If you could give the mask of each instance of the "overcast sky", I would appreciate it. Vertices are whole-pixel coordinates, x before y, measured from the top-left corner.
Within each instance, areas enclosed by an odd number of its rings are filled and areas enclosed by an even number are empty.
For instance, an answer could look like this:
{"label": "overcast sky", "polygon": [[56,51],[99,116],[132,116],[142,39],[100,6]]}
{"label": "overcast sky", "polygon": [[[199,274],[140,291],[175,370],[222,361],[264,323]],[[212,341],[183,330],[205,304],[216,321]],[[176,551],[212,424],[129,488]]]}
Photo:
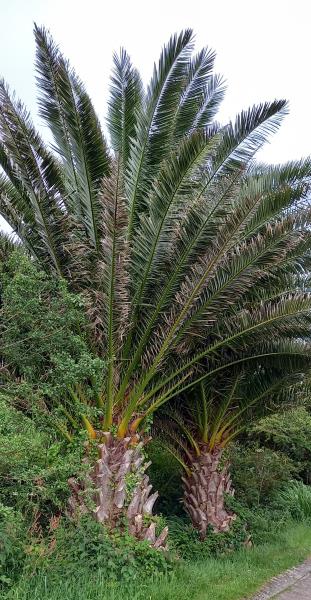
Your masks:
{"label": "overcast sky", "polygon": [[311,0],[210,0],[115,0],[0,0],[0,73],[32,112],[34,120],[38,123],[36,112],[36,94],[33,64],[34,58],[33,21],[49,28],[62,49],[86,84],[101,119],[104,122],[112,52],[122,46],[126,47],[135,65],[139,68],[144,81],[148,81],[154,62],[158,57],[162,45],[172,33],[189,26],[195,30],[197,48],[208,45],[217,51],[216,70],[226,78],[228,89],[219,118],[224,122],[251,104],[276,98],[287,98],[290,103],[290,112],[279,131],[261,152],[260,159],[272,162],[281,162],[311,154],[311,75],[310,71],[311,47],[310,23],[311,19]]}

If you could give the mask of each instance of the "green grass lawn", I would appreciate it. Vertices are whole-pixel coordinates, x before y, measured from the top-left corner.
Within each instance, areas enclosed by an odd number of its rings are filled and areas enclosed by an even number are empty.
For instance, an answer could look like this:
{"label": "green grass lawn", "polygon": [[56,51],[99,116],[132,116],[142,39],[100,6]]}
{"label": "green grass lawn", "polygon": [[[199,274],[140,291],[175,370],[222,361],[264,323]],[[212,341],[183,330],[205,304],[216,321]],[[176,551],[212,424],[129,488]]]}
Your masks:
{"label": "green grass lawn", "polygon": [[77,573],[75,579],[67,580],[65,576],[61,581],[50,582],[48,578],[40,577],[27,578],[6,596],[6,600],[149,600],[236,600],[248,597],[271,577],[302,561],[311,554],[311,526],[306,524],[294,524],[285,526],[283,531],[273,543],[262,545],[252,549],[235,552],[229,557],[221,559],[209,559],[202,562],[181,563],[171,577],[151,582],[137,580],[133,586],[124,585],[123,587],[111,585],[101,578],[100,573],[85,573],[82,565],[77,565]]}

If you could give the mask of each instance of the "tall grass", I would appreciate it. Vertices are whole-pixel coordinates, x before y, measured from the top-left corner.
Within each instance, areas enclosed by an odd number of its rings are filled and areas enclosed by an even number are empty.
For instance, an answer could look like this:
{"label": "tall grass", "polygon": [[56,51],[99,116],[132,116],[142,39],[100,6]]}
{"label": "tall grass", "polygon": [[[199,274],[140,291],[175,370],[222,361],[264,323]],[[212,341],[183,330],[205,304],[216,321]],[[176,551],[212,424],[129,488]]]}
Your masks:
{"label": "tall grass", "polygon": [[251,549],[238,551],[223,559],[208,559],[203,562],[195,562],[181,563],[173,575],[154,581],[142,581],[132,586],[109,583],[104,579],[99,571],[95,573],[85,572],[82,565],[77,565],[76,577],[70,580],[62,579],[50,580],[44,577],[25,578],[17,587],[8,594],[5,600],[237,600],[249,596],[271,577],[300,562],[311,553],[311,525],[303,523],[288,525],[273,543],[262,545]]}
{"label": "tall grass", "polygon": [[308,486],[298,481],[292,481],[287,485],[285,489],[280,492],[278,496],[279,503],[289,512],[294,519],[301,521],[311,519],[311,486]]}

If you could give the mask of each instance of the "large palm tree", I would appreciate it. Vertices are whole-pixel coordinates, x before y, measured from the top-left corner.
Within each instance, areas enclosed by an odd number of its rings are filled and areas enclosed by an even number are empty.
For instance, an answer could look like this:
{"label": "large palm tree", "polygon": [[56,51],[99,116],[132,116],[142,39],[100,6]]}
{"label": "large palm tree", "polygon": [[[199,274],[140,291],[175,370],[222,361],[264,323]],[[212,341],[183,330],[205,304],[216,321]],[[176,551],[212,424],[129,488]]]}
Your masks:
{"label": "large palm tree", "polygon": [[[134,534],[155,541],[154,522],[147,526],[142,514],[151,513],[156,494],[151,495],[141,451],[143,429],[160,406],[199,382],[238,363],[300,357],[309,353],[303,341],[309,328],[311,296],[297,289],[295,277],[307,269],[310,243],[310,210],[306,202],[310,185],[311,163],[307,160],[272,167],[254,164],[254,155],[279,126],[288,108],[284,100],[267,102],[241,112],[234,121],[222,126],[213,120],[225,92],[221,78],[213,73],[214,53],[206,48],[194,55],[191,30],[173,36],[163,49],[146,91],[125,50],[114,56],[107,120],[110,142],[109,148],[85,87],[44,28],[35,27],[37,78],[40,116],[51,131],[53,142],[50,150],[37,132],[24,105],[12,95],[4,81],[0,86],[0,161],[3,171],[0,178],[1,212],[35,260],[50,273],[68,280],[71,287],[84,296],[97,352],[107,360],[102,393],[98,399],[97,419],[84,421],[90,437],[98,440],[100,456],[93,474],[97,492],[95,514],[100,521],[115,522],[125,510]],[[73,492],[72,505],[82,504],[80,485],[71,481]],[[68,430],[75,423],[68,409]],[[128,474],[134,475],[134,485],[128,486]],[[163,536],[154,543],[163,544]]]}
{"label": "large palm tree", "polygon": [[257,362],[255,371],[240,364],[220,376],[203,381],[185,398],[180,398],[158,413],[154,425],[164,447],[171,453],[181,466],[183,471],[184,505],[194,527],[199,533],[201,540],[205,539],[209,526],[216,532],[228,531],[236,515],[226,507],[226,496],[234,493],[229,470],[230,464],[225,452],[233,441],[241,434],[256,416],[265,414],[275,403],[295,401],[297,394],[309,394],[310,365],[308,360],[293,361],[290,356],[278,362],[274,360],[273,366]]}

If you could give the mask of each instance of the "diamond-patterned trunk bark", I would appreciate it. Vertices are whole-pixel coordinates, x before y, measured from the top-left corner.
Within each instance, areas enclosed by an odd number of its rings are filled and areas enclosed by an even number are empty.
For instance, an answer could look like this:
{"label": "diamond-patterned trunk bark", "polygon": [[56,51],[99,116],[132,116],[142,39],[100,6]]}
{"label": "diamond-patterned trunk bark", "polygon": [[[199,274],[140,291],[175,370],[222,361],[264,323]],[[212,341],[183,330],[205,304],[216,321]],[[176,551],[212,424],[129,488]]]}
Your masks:
{"label": "diamond-patterned trunk bark", "polygon": [[237,516],[225,508],[225,494],[233,495],[231,480],[228,470],[228,463],[220,468],[220,462],[222,454],[222,449],[216,448],[212,452],[202,449],[201,455],[193,458],[190,475],[183,478],[184,490],[184,504],[193,525],[199,532],[201,540],[205,539],[208,525],[211,525],[215,532],[221,532],[228,531],[232,522]]}
{"label": "diamond-patterned trunk bark", "polygon": [[72,492],[69,502],[70,514],[90,512],[84,500],[86,484],[91,484],[94,491],[93,500],[96,506],[93,513],[97,521],[112,528],[116,526],[122,517],[127,519],[129,533],[141,540],[146,540],[155,548],[166,549],[165,544],[168,532],[167,528],[164,528],[160,535],[156,536],[156,523],[150,520],[154,504],[158,496],[158,492],[152,493],[152,486],[149,482],[149,478],[145,472],[150,463],[144,461],[143,448],[143,442],[136,437],[135,441],[130,437],[121,440],[114,437],[109,433],[102,433],[101,436],[105,442],[98,445],[99,457],[94,468],[89,473],[89,482],[86,481],[84,485],[72,478],[68,481]]}

